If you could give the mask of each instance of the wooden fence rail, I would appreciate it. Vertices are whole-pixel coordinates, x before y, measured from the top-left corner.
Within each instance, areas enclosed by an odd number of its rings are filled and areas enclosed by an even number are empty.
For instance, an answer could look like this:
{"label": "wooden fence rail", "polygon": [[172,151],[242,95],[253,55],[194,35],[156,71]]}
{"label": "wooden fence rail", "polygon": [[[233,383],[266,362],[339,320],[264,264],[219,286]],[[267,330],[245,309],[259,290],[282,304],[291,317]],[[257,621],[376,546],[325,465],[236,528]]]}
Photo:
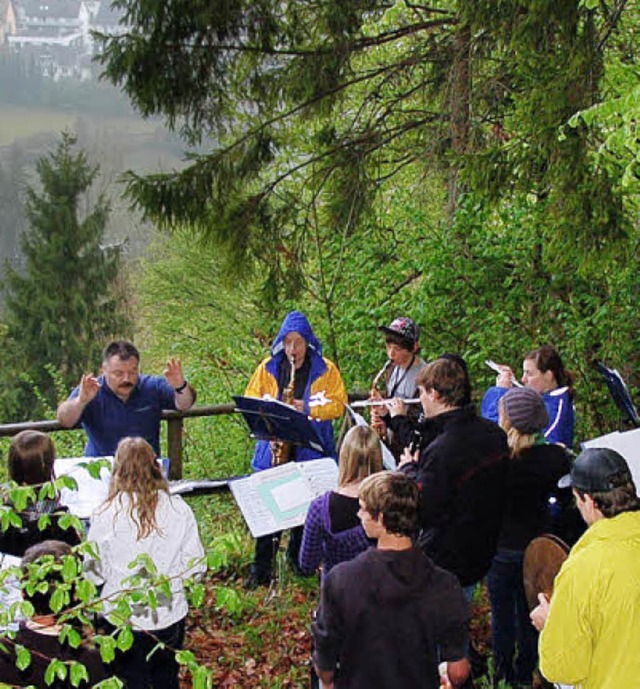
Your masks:
{"label": "wooden fence rail", "polygon": [[[161,419],[167,422],[168,450],[167,454],[171,461],[170,479],[182,479],[183,439],[183,420],[187,418],[224,415],[235,413],[235,404],[219,404],[215,405],[196,407],[186,411],[164,410],[161,415]],[[78,430],[65,428],[58,421],[46,421],[42,420],[0,425],[0,437],[13,436],[24,430],[36,430],[47,433],[57,431],[63,431]]]}
{"label": "wooden fence rail", "polygon": [[[186,411],[164,410],[161,415],[161,419],[167,422],[168,456],[171,461],[170,479],[181,479],[183,471],[183,423],[185,418],[217,416],[235,413],[235,404],[218,404],[207,406],[196,407]],[[47,433],[57,431],[64,431],[77,430],[77,428],[71,429],[66,428],[56,421],[48,420],[40,420],[0,425],[0,437],[13,436],[24,430],[36,430]],[[365,399],[366,395],[362,393],[353,393],[348,396],[351,401]]]}

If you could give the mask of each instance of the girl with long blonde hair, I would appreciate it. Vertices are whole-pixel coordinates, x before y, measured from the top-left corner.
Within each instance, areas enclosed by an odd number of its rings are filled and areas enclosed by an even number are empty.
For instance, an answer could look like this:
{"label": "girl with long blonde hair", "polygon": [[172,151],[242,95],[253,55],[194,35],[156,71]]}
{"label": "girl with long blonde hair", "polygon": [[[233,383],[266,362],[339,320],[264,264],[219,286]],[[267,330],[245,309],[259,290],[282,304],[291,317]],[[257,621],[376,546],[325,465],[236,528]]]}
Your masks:
{"label": "girl with long blonde hair", "polygon": [[[117,673],[129,689],[142,689],[150,685],[156,689],[178,689],[178,667],[174,652],[182,647],[185,619],[188,609],[183,583],[187,577],[200,576],[205,572],[204,553],[194,515],[182,498],[170,495],[168,483],[163,476],[153,448],[143,438],[125,438],[118,444],[108,498],[92,516],[88,539],[97,545],[100,557],[87,561],[88,571],[98,583],[103,583],[104,614],[108,624],[130,623],[133,628],[134,641],[131,649],[116,657]],[[118,618],[117,594],[124,589],[131,590],[131,576],[140,576],[138,590],[146,594],[152,586],[153,577],[145,563],[147,556],[152,561],[157,575],[170,578],[171,595],[160,589],[155,590],[156,606],[135,602],[128,596],[131,613],[127,619]],[[166,645],[148,656],[159,640]]]}
{"label": "girl with long blonde hair", "polygon": [[355,426],[349,430],[344,438],[339,455],[339,473],[338,488],[319,497],[311,503],[305,522],[299,558],[299,565],[303,573],[312,574],[322,563],[324,576],[334,566],[340,562],[351,559],[369,547],[371,543],[364,532],[357,514],[359,509],[358,492],[361,482],[368,476],[382,470],[382,454],[379,436],[373,429],[367,426]]}

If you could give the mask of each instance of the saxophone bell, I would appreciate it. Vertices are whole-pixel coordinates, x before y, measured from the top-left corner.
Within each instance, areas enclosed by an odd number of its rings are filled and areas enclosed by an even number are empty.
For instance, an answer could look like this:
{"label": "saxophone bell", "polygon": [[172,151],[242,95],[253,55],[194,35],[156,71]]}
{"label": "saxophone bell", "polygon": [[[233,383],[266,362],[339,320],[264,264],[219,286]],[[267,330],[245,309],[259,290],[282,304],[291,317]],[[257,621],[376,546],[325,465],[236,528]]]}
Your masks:
{"label": "saxophone bell", "polygon": [[[272,466],[278,466],[291,460],[291,443],[281,440],[273,442],[272,449]],[[291,366],[290,379],[288,384],[282,392],[281,401],[289,406],[293,406],[295,395],[295,376],[296,372],[295,361],[295,355],[292,355],[288,360]]]}
{"label": "saxophone bell", "polygon": [[[384,365],[376,375],[372,383],[370,391],[370,398],[375,399],[379,399],[381,395],[379,387],[380,381],[386,373],[390,365],[393,363],[391,359],[387,359]],[[372,406],[371,409],[371,424],[379,436],[382,440],[386,440],[386,427],[379,417],[379,410]]]}

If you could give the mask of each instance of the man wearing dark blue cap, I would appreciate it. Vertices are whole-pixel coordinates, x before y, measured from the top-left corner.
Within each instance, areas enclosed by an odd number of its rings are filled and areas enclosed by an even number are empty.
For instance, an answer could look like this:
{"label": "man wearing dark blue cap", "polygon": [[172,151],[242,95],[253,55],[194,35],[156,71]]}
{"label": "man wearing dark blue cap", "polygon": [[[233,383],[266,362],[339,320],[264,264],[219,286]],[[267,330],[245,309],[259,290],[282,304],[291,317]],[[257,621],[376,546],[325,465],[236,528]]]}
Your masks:
{"label": "man wearing dark blue cap", "polygon": [[624,458],[612,449],[594,448],[583,451],[575,461],[571,474],[560,480],[559,487],[572,487],[577,506],[588,528],[573,548],[554,583],[554,591],[550,604],[544,594],[539,595],[540,605],[531,612],[532,622],[541,633],[539,642],[540,668],[547,680],[579,686],[583,689],[609,689],[638,686],[640,675],[640,528],[640,504],[629,468]]}

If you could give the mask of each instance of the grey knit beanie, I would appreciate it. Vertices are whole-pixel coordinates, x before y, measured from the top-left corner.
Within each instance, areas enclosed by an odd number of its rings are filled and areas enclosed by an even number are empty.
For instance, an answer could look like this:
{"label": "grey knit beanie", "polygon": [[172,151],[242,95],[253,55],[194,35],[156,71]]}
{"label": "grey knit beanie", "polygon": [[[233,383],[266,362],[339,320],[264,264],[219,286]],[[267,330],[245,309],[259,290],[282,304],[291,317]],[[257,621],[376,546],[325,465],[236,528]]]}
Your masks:
{"label": "grey knit beanie", "polygon": [[532,434],[542,431],[549,423],[548,413],[542,395],[530,388],[523,387],[509,389],[503,397],[504,410],[512,426],[523,433]]}

